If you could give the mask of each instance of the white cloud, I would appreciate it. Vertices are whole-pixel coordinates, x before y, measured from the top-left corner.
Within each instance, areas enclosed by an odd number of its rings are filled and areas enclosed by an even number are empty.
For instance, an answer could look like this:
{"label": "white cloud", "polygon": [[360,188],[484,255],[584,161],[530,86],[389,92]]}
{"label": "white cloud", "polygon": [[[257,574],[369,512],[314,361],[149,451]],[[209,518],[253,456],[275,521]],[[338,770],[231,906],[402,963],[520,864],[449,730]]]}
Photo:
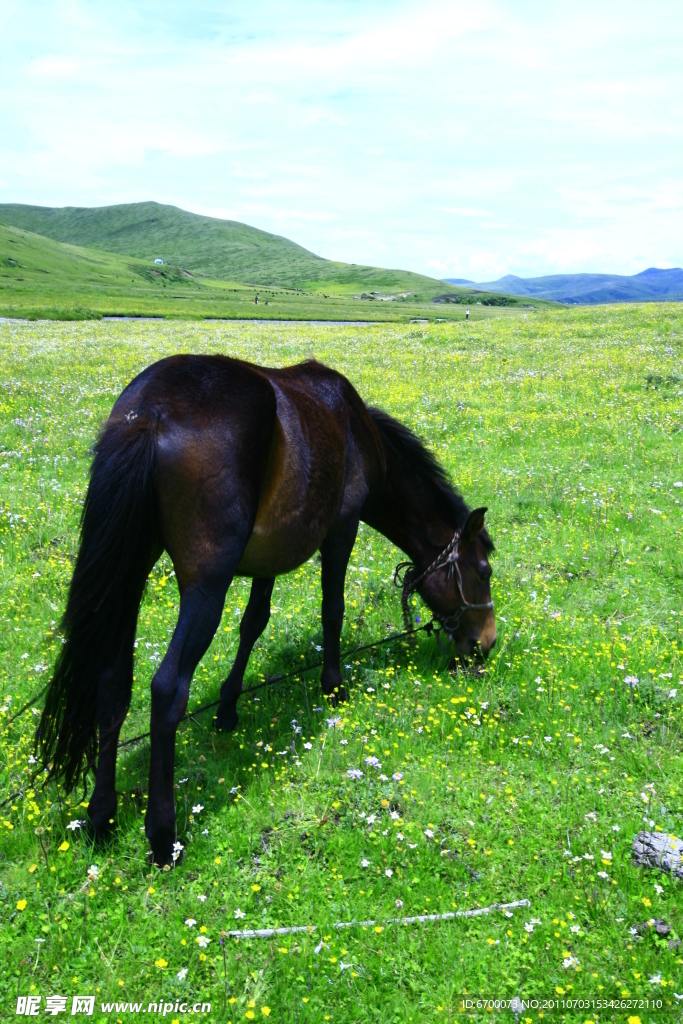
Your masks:
{"label": "white cloud", "polygon": [[57,6],[22,5],[0,15],[7,58],[0,67],[0,200],[87,205],[154,197],[200,211],[230,211],[230,216],[289,236],[316,252],[349,261],[390,263],[425,272],[470,277],[576,269],[638,270],[648,264],[683,263],[683,124],[681,120],[683,9],[673,3],[612,2],[544,6],[534,0],[387,5],[383,2],[275,5],[266,0],[239,11],[169,2],[134,6],[127,1],[94,7],[67,0]]}

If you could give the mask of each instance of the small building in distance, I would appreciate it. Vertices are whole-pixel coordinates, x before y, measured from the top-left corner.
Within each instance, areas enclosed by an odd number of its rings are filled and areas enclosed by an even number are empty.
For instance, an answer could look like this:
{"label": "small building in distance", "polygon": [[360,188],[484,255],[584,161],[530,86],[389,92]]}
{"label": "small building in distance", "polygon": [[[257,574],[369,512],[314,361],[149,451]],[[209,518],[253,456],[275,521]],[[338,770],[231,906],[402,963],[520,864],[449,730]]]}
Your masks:
{"label": "small building in distance", "polygon": [[155,262],[156,265],[163,265],[163,260],[160,258],[156,258],[154,262]]}

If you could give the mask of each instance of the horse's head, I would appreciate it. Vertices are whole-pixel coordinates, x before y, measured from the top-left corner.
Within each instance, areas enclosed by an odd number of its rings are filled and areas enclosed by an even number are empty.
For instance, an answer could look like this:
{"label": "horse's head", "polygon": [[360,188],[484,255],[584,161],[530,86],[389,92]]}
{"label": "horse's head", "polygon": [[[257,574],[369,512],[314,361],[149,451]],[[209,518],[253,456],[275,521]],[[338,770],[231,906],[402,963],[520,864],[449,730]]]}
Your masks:
{"label": "horse's head", "polygon": [[485,508],[479,508],[470,512],[455,545],[437,568],[427,574],[419,589],[421,595],[438,620],[451,635],[459,654],[471,657],[478,642],[485,658],[496,642],[496,629],[490,585],[492,571],[488,557],[494,546],[484,527]]}

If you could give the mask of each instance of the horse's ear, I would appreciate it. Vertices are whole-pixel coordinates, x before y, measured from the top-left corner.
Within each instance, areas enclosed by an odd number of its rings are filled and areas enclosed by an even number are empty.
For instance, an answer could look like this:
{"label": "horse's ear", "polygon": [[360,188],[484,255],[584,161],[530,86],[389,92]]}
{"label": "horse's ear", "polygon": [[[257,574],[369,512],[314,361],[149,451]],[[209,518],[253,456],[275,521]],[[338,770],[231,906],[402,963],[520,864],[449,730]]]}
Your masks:
{"label": "horse's ear", "polygon": [[480,533],[484,526],[484,520],[487,507],[481,507],[471,511],[469,514],[462,532],[463,539],[470,540]]}

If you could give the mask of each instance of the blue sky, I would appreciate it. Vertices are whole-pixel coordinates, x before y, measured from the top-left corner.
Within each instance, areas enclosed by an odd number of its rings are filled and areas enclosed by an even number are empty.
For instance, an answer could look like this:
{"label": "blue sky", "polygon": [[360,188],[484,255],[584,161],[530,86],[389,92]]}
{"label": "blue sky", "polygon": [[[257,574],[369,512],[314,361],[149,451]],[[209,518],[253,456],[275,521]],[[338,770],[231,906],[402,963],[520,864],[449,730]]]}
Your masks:
{"label": "blue sky", "polygon": [[0,2],[0,201],[87,206],[151,199],[242,221],[288,236],[323,256],[353,262],[402,267],[430,274],[488,280],[509,272],[524,275],[586,271],[636,272],[648,266],[683,265],[683,6],[672,2],[535,2],[309,2],[189,3],[163,2]]}

